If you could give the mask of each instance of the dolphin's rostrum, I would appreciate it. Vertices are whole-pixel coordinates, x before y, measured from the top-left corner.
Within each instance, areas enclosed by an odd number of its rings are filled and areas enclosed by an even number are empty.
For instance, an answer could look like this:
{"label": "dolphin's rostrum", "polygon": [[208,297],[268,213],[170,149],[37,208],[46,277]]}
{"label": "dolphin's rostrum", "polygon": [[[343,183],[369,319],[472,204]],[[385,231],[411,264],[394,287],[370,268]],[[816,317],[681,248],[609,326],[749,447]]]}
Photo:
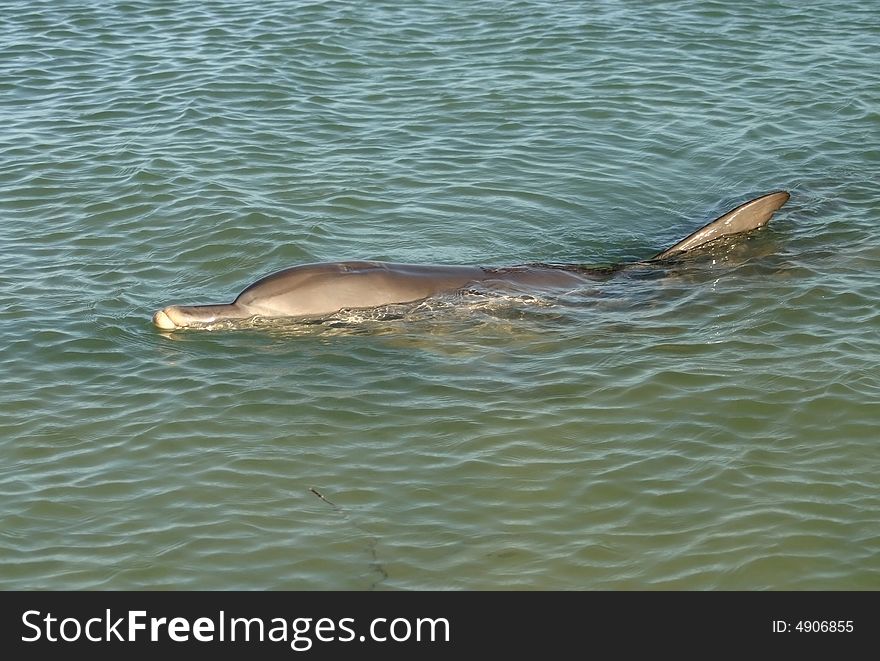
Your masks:
{"label": "dolphin's rostrum", "polygon": [[[592,269],[577,265],[558,265],[536,264],[499,268],[447,265],[421,265],[366,261],[349,261],[294,266],[265,277],[246,288],[231,304],[164,307],[153,315],[153,323],[162,330],[205,327],[218,322],[254,318],[321,318],[345,309],[365,309],[412,302],[473,287],[485,289],[514,287],[540,290],[573,289],[600,276],[623,270],[629,263],[601,269]],[[644,265],[665,261],[728,236],[751,231],[764,226],[776,211],[788,201],[790,194],[784,191],[776,191],[756,198],[731,210],[674,245],[649,259],[635,264]]]}

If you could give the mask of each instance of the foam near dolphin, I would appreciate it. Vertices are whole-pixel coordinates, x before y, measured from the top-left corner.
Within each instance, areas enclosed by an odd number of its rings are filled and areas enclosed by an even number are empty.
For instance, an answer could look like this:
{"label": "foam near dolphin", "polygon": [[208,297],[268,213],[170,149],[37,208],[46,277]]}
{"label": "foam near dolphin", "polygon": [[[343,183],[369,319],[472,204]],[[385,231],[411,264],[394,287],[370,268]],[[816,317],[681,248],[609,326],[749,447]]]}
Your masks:
{"label": "foam near dolphin", "polygon": [[[576,265],[551,265],[533,264],[497,268],[461,265],[423,265],[368,261],[345,261],[294,266],[266,276],[244,289],[232,303],[188,306],[170,305],[153,314],[154,325],[163,330],[205,327],[221,321],[257,318],[322,318],[345,309],[367,309],[388,305],[409,303],[478,286],[483,289],[514,287],[539,290],[569,289],[625,269],[630,264],[621,264],[610,268],[592,269]],[[641,266],[671,260],[682,254],[708,245],[722,238],[755,230],[767,224],[774,213],[791,198],[787,191],[775,191],[751,200],[727,212],[669,248],[644,261],[633,263]]]}

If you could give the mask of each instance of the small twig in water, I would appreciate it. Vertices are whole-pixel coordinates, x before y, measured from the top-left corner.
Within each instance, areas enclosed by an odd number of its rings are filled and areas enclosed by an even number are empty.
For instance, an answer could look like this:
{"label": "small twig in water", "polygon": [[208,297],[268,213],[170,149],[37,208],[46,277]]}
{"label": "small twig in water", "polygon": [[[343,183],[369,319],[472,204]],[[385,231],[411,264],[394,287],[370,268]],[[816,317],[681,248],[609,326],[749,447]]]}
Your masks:
{"label": "small twig in water", "polygon": [[381,577],[370,585],[370,590],[376,589],[379,584],[388,579],[388,573],[379,559],[377,549],[378,540],[370,533],[352,519],[346,510],[329,500],[315,488],[309,486],[309,491],[322,501],[328,504],[348,522],[352,526],[362,534],[366,536],[368,548],[372,558],[371,566]]}
{"label": "small twig in water", "polygon": [[330,501],[326,498],[318,491],[314,488],[310,487],[309,490],[316,496],[323,501],[327,503],[333,507],[338,509],[338,506],[334,503]]}

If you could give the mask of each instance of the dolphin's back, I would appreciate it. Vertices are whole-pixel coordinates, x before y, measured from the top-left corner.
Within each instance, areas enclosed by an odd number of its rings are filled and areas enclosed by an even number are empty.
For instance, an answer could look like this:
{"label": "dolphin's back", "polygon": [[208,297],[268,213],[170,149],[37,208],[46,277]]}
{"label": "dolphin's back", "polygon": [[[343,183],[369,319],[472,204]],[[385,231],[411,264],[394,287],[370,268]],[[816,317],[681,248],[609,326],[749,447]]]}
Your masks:
{"label": "dolphin's back", "polygon": [[254,283],[241,292],[233,304],[255,314],[294,316],[317,316],[329,314],[345,308],[367,308],[416,301],[446,291],[455,290],[480,277],[485,271],[479,267],[463,266],[419,265],[364,261],[338,262],[300,265],[274,273]]}

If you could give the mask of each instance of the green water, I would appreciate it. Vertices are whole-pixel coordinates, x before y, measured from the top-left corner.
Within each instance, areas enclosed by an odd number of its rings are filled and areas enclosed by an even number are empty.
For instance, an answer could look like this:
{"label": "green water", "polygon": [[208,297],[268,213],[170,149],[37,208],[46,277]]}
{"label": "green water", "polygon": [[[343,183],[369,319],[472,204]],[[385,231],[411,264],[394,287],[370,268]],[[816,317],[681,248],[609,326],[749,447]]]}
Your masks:
{"label": "green water", "polygon": [[[0,2],[0,496],[0,587],[7,589],[880,589],[880,273],[880,11],[874,1],[672,2],[80,2]],[[352,258],[428,263],[611,262],[648,257],[745,198],[782,187],[793,197],[765,231],[652,278],[615,278],[583,291],[515,298],[466,294],[377,314],[355,314],[320,323],[163,334],[150,325],[150,313],[165,304],[226,302],[261,275],[294,264]]]}

